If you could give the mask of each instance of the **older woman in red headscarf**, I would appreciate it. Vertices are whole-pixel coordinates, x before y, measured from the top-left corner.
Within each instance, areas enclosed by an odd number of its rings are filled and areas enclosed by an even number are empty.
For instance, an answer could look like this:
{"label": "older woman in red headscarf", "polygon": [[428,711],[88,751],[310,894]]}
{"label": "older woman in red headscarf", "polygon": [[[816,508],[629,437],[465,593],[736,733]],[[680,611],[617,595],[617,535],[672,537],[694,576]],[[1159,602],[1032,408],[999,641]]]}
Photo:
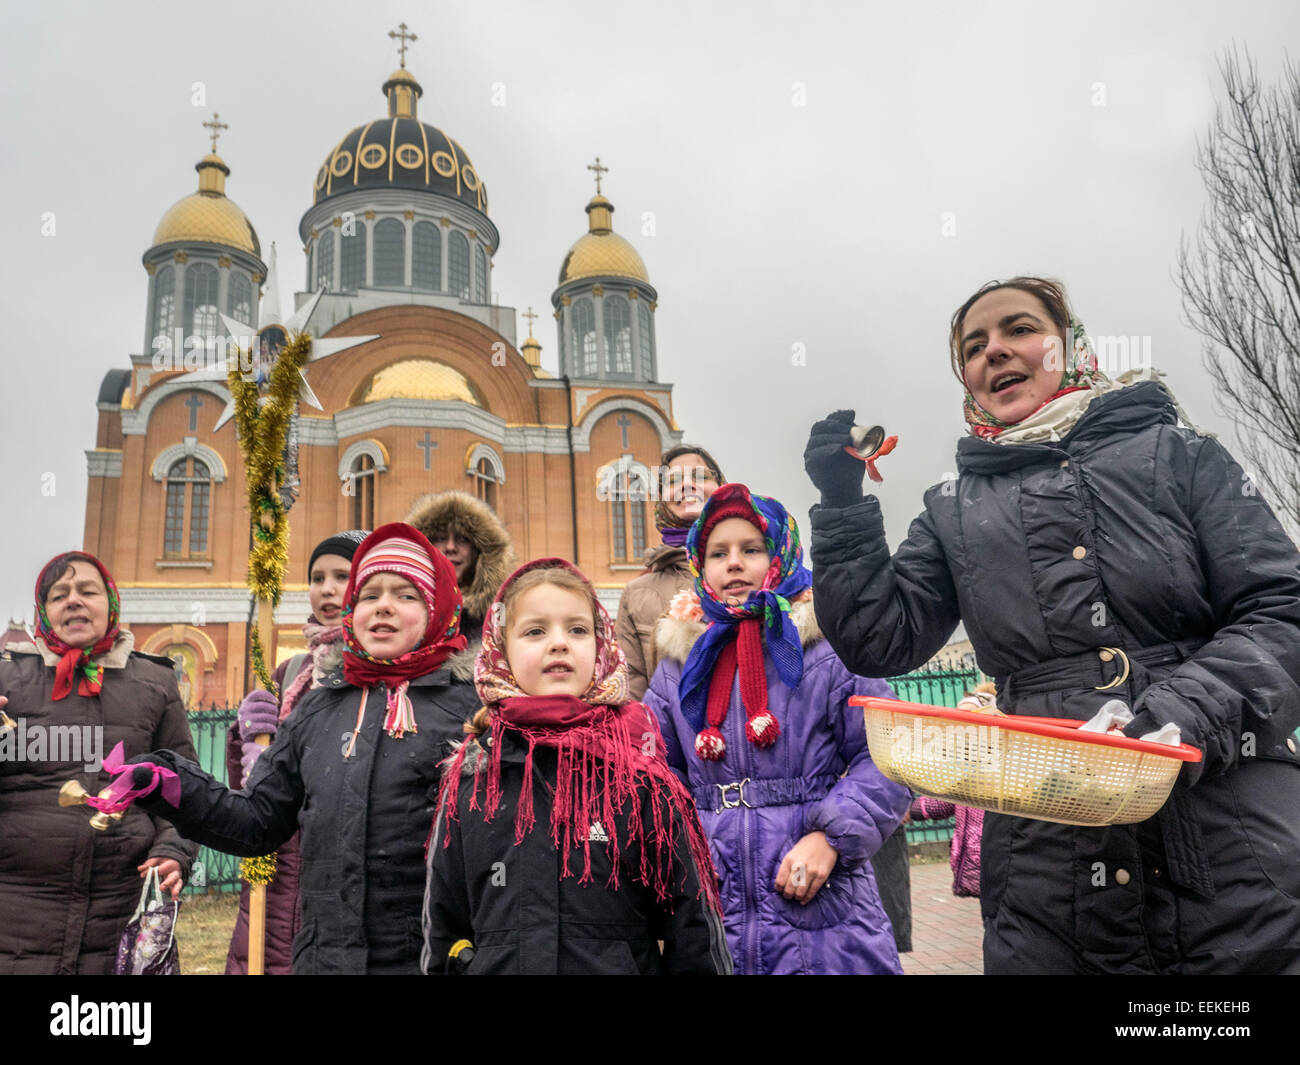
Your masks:
{"label": "older woman in red headscarf", "polygon": [[165,822],[133,809],[103,833],[91,828],[86,807],[59,807],[57,794],[65,781],[76,780],[92,795],[110,782],[101,760],[121,741],[129,751],[169,747],[192,759],[196,757],[171,662],[133,651],[133,635],[120,627],[118,591],[108,570],[90,554],[76,552],[59,555],[43,568],[36,582],[36,635],[34,643],[9,648],[0,663],[0,702],[8,719],[0,734],[0,974],[110,973],[119,939],[137,903],[147,868],[157,865],[163,889],[177,896],[198,850]]}

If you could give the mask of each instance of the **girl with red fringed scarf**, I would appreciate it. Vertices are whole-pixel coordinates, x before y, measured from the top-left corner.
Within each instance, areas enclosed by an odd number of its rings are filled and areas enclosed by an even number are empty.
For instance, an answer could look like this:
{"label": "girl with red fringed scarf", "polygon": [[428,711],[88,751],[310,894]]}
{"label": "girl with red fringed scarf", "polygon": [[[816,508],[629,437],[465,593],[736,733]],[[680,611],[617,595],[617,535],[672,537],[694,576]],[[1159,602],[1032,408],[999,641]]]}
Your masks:
{"label": "girl with red fringed scarf", "polygon": [[586,578],[563,559],[538,559],[523,566],[506,581],[486,617],[474,681],[484,706],[467,729],[472,735],[446,767],[435,825],[429,841],[423,967],[427,973],[730,973],[710,854],[689,795],[663,760],[657,726],[642,704],[629,700],[626,664],[611,622]]}

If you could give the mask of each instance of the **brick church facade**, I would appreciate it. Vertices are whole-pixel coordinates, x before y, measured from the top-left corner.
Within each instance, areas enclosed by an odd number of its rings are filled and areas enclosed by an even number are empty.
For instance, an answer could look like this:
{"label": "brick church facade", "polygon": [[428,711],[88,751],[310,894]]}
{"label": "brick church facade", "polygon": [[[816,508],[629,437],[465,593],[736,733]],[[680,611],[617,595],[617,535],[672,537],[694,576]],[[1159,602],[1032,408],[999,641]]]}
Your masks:
{"label": "brick church facade", "polygon": [[[522,559],[553,554],[577,561],[612,607],[656,537],[651,486],[661,453],[681,439],[672,411],[672,386],[658,381],[654,331],[657,297],[638,252],[612,229],[613,204],[598,190],[587,206],[587,230],[566,253],[551,300],[557,326],[559,377],[541,367],[541,346],[531,333],[517,344],[516,311],[495,301],[489,282],[500,238],[488,214],[486,189],[460,144],[416,116],[422,88],[403,64],[384,85],[388,114],[351,130],[327,156],[314,181],[314,202],[300,221],[308,280],[297,307],[322,292],[305,328],[316,337],[374,337],[307,365],[306,379],[322,410],[300,402],[295,432],[300,490],[293,507],[285,595],[275,615],[277,661],[305,648],[300,628],[308,615],[306,564],[312,546],[335,531],[403,519],[418,496],[451,488],[473,493],[493,507],[507,525]],[[113,571],[122,593],[122,614],[140,649],[172,657],[189,707],[236,704],[250,686],[246,653],[253,603],[245,582],[250,529],[234,420],[220,421],[231,396],[220,376],[186,373],[241,322],[254,327],[279,303],[254,227],[224,191],[230,170],[215,150],[220,124],[214,115],[212,151],[198,163],[199,189],[166,211],[142,260],[150,280],[143,348],[127,369],[108,370],[99,391],[96,448],[87,452],[89,477],[84,545]]]}

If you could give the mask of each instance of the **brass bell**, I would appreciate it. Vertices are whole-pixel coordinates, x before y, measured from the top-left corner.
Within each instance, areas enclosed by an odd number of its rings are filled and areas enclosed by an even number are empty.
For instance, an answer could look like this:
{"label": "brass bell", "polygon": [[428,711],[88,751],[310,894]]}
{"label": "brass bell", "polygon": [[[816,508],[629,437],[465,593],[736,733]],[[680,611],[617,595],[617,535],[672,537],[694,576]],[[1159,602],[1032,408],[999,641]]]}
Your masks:
{"label": "brass bell", "polygon": [[2,710],[0,710],[0,730],[15,730],[18,724],[12,719]]}
{"label": "brass bell", "polygon": [[[58,799],[59,806],[66,807],[86,804],[88,794],[83,786],[77,780],[67,780],[60,789]],[[109,814],[97,810],[89,819],[90,826],[99,831],[105,831],[115,823],[121,821],[124,816],[125,811]],[[99,798],[108,798],[108,788],[100,793]]]}

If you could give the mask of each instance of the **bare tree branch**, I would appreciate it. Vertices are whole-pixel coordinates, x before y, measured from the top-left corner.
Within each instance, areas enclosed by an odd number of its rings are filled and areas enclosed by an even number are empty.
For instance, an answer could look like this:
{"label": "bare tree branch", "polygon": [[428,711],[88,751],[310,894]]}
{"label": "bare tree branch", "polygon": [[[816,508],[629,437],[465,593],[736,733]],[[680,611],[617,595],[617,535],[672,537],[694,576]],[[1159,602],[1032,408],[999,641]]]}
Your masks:
{"label": "bare tree branch", "polygon": [[1185,236],[1179,247],[1178,270],[1185,312],[1205,339],[1202,362],[1215,379],[1248,463],[1293,537],[1300,531],[1300,65],[1288,58],[1278,85],[1264,89],[1249,53],[1235,46],[1218,63],[1225,93],[1205,141],[1198,140],[1196,162],[1210,199],[1193,244]]}

